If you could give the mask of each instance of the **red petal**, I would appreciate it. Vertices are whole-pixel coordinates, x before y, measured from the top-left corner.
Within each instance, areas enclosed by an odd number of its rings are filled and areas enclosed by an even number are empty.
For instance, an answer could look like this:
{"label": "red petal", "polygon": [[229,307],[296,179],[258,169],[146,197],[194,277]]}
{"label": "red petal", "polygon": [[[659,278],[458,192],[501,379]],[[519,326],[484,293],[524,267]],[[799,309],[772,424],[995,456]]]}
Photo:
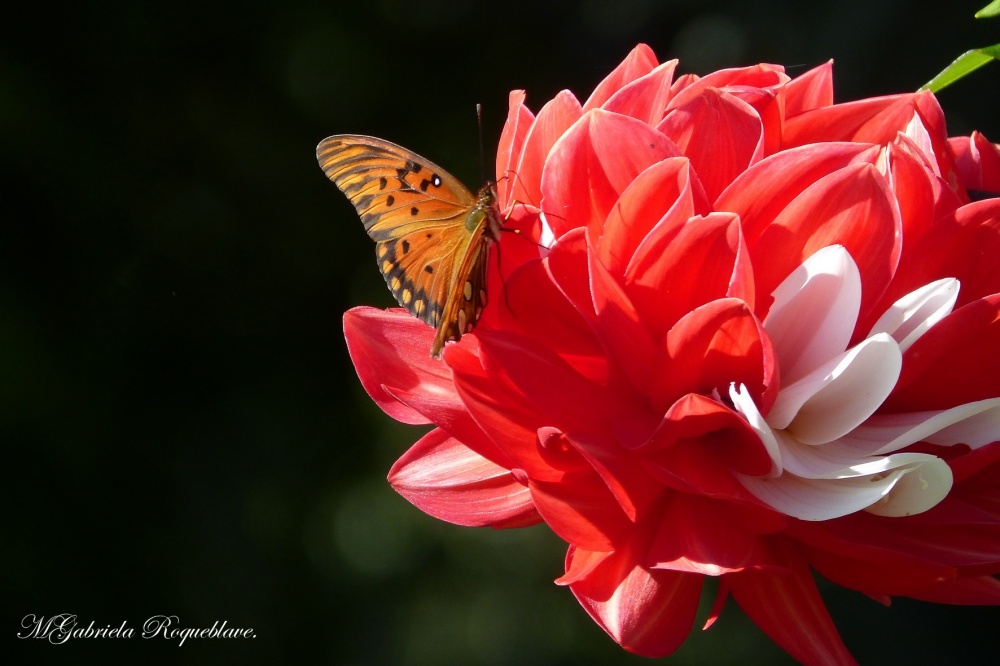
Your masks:
{"label": "red petal", "polygon": [[384,390],[384,386],[396,387],[410,393],[423,392],[437,397],[444,396],[456,397],[451,370],[444,363],[431,359],[429,352],[434,336],[434,330],[401,309],[383,310],[357,306],[344,314],[344,328],[349,354],[364,388],[376,403],[392,418],[407,424],[425,424],[430,422],[425,415],[401,403],[390,393]]}
{"label": "red petal", "polygon": [[650,547],[649,561],[653,568],[675,570],[714,576],[742,570],[749,566],[773,564],[757,546],[757,535],[750,533],[735,517],[728,502],[720,502],[682,493],[673,493],[667,503],[656,534]]}
{"label": "red petal", "polygon": [[659,381],[650,391],[654,405],[668,405],[682,395],[691,393],[728,395],[730,383],[745,385],[763,414],[767,413],[778,389],[776,364],[773,349],[759,321],[742,300],[726,298],[696,308],[680,319],[667,335],[653,374]]}
{"label": "red petal", "polygon": [[831,106],[833,102],[833,83],[832,60],[820,65],[797,77],[784,86],[778,94],[783,101],[785,118],[791,118],[813,109]]}
{"label": "red petal", "polygon": [[[559,252],[555,251],[544,260],[525,264],[506,280],[506,298],[502,298],[497,309],[500,314],[498,328],[531,338],[556,352],[592,381],[600,381],[607,377],[607,362],[602,347],[591,326],[594,315],[592,306],[588,306],[587,318],[570,302],[552,279],[549,269],[551,258],[559,259]],[[586,281],[586,275],[583,271],[580,280]],[[581,262],[587,259],[581,256]]]}
{"label": "red petal", "polygon": [[718,70],[700,78],[689,79],[679,78],[677,84],[687,84],[674,87],[675,96],[671,101],[671,106],[683,105],[695,97],[701,95],[707,87],[717,88],[742,97],[747,102],[760,110],[753,100],[764,101],[769,104],[772,98],[771,94],[764,95],[763,93],[771,93],[786,84],[790,80],[781,66],[768,64],[758,64],[746,67]]}
{"label": "red petal", "polygon": [[626,85],[615,93],[601,106],[605,110],[633,117],[650,125],[656,125],[663,117],[666,106],[672,94],[671,87],[677,60],[672,60],[657,67],[647,74]]}
{"label": "red petal", "polygon": [[862,592],[874,598],[890,596],[908,596],[917,589],[955,577],[957,572],[954,567],[927,560],[920,552],[909,552],[905,545],[892,546],[882,535],[871,542],[866,537],[878,528],[874,526],[868,527],[857,521],[842,526],[792,521],[787,532],[802,543],[809,564],[827,579],[839,585]]}
{"label": "red petal", "polygon": [[776,573],[773,569],[751,570],[725,576],[732,596],[754,622],[770,637],[797,660],[805,665],[856,664],[843,643],[823,603],[811,574],[799,555],[788,547],[780,549],[789,569],[787,573]]}
{"label": "red petal", "polygon": [[884,178],[869,164],[850,165],[822,178],[806,189],[796,198],[765,228],[760,227],[759,222],[743,217],[745,238],[754,262],[757,293],[756,313],[762,318],[772,302],[769,296],[786,277],[806,259],[821,248],[836,244],[844,246],[856,263],[862,278],[862,311],[868,311],[886,288],[898,263],[901,244],[899,210]]}
{"label": "red petal", "polygon": [[558,585],[569,585],[585,578],[602,562],[613,554],[609,552],[581,550],[572,545],[568,548],[565,560],[565,573],[554,581]]}
{"label": "red petal", "polygon": [[1000,395],[1000,354],[996,353],[1000,345],[1000,295],[994,295],[968,304],[944,318],[906,350],[900,377],[893,392],[879,410],[884,413],[909,412],[948,408]]}
{"label": "red petal", "polygon": [[659,427],[641,450],[645,455],[650,470],[665,486],[687,493],[751,504],[760,504],[733,477],[733,471],[755,475],[767,474],[771,468],[771,459],[757,435],[745,420],[733,411],[713,400],[697,394],[691,394],[681,398],[668,410]]}
{"label": "red petal", "polygon": [[506,209],[510,200],[511,183],[507,176],[511,169],[515,168],[521,153],[524,140],[534,117],[524,104],[525,93],[522,89],[510,92],[508,117],[503,129],[497,150],[496,163],[496,178],[498,197],[501,209]]}
{"label": "red petal", "polygon": [[954,156],[958,173],[964,186],[969,189],[1000,193],[1000,146],[992,143],[979,132],[973,132],[971,137],[962,137],[952,138],[948,140],[950,150]]}
{"label": "red petal", "polygon": [[585,114],[555,145],[549,155],[542,178],[543,207],[556,238],[576,227],[591,227],[598,237],[605,220],[620,195],[642,170],[661,159],[680,155],[678,149],[663,135],[644,123],[630,117],[595,109]]}
{"label": "red petal", "polygon": [[550,151],[556,142],[582,115],[581,105],[572,93],[564,90],[546,104],[539,112],[525,138],[523,147],[519,158],[511,167],[510,177],[514,183],[512,200],[530,204],[537,207],[542,199],[541,186],[542,171]]}
{"label": "red petal", "polygon": [[890,146],[890,160],[893,188],[900,206],[905,238],[908,243],[913,243],[935,222],[955,211],[964,202],[935,172],[936,165],[928,163],[924,153],[910,138],[900,134]]}
{"label": "red petal", "polygon": [[584,112],[601,106],[618,91],[630,83],[652,71],[658,64],[655,54],[650,47],[644,44],[639,44],[628,55],[595,89],[584,105]]}
{"label": "red petal", "polygon": [[992,576],[982,576],[974,578],[966,578],[945,582],[931,588],[924,592],[910,595],[915,598],[936,603],[940,603],[960,605],[1000,605],[1000,581]]}
{"label": "red petal", "polygon": [[534,505],[541,517],[559,537],[571,544],[586,550],[609,551],[626,538],[633,525],[622,510],[617,501],[607,486],[596,473],[568,475],[558,482],[529,480],[529,487]]}
{"label": "red petal", "polygon": [[907,245],[904,249],[898,269],[888,290],[871,310],[866,321],[859,326],[859,330],[867,330],[881,314],[898,299],[922,286],[939,279],[949,277],[957,278],[961,285],[956,308],[982,297],[1000,292],[1000,218],[1000,199],[989,199],[963,206],[945,218],[939,220],[920,237],[912,240],[906,235]]}
{"label": "red petal", "polygon": [[570,433],[566,438],[603,480],[631,522],[635,522],[662,492],[662,485],[653,480],[638,457],[623,449],[614,441]]}
{"label": "red petal", "polygon": [[707,88],[703,93],[680,106],[673,105],[657,128],[673,141],[684,154],[689,157],[710,200],[714,201],[718,196],[735,178],[763,156],[763,125],[760,117],[750,105],[734,96],[726,94],[714,88]]}
{"label": "red petal", "polygon": [[665,224],[677,232],[684,221],[697,214],[707,215],[710,209],[702,188],[691,173],[689,160],[685,158],[670,158],[653,164],[638,175],[622,194],[612,210],[605,224],[597,249],[597,256],[613,275],[619,276],[624,275],[628,264],[637,248],[657,224]]}
{"label": "red petal", "polygon": [[[603,629],[626,650],[647,657],[663,657],[675,651],[687,637],[693,627],[702,586],[702,577],[694,574],[643,568],[630,550],[616,552],[600,561],[584,579],[572,583],[570,587],[580,604]],[[573,559],[584,556],[578,549],[572,555]]]}
{"label": "red petal", "polygon": [[656,352],[656,344],[643,320],[621,286],[590,252],[590,277],[597,328],[604,344],[605,355],[617,362],[617,366],[622,369],[632,385],[641,392],[646,388],[653,359]]}
{"label": "red petal", "polygon": [[731,184],[715,203],[716,210],[736,212],[741,217],[744,235],[749,239],[756,239],[792,201],[808,188],[822,178],[838,171],[853,163],[874,163],[880,150],[873,146],[851,143],[831,143],[807,146],[782,152],[767,158],[751,167]]}
{"label": "red petal", "polygon": [[510,471],[487,460],[441,430],[435,428],[409,449],[389,471],[388,481],[396,491],[425,513],[445,521],[466,526],[519,527],[534,524],[542,520],[533,507],[528,488],[514,480]]}
{"label": "red petal", "polygon": [[638,247],[628,267],[626,289],[652,334],[658,339],[685,314],[705,303],[732,295],[733,288],[738,294],[753,303],[753,277],[738,218],[729,213],[715,213],[703,218],[697,216],[684,221],[672,216],[666,223],[657,225]]}
{"label": "red petal", "polygon": [[869,98],[825,107],[788,118],[784,128],[785,148],[813,143],[844,141],[884,144],[890,143],[899,131],[905,130],[915,113],[919,113],[932,136],[945,137],[944,115],[931,93],[909,93]]}
{"label": "red petal", "polygon": [[[546,426],[554,427],[564,432],[581,432],[622,436],[623,425],[632,422],[644,423],[648,418],[632,396],[615,392],[587,380],[558,356],[525,338],[507,333],[491,333],[480,336],[481,356],[489,378],[501,386],[509,383],[545,421],[531,424],[534,429]],[[456,383],[461,394],[463,388],[456,369]]]}

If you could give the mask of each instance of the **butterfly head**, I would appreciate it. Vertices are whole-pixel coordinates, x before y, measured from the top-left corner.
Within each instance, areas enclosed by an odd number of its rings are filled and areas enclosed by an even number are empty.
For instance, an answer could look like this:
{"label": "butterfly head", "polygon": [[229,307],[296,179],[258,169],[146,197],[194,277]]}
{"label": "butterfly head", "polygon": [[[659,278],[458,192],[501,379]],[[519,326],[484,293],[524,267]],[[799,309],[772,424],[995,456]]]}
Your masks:
{"label": "butterfly head", "polygon": [[474,211],[479,215],[470,215],[467,221],[467,225],[472,224],[471,231],[481,223],[485,217],[486,223],[483,233],[485,239],[491,243],[499,240],[504,221],[497,204],[498,198],[494,183],[488,183],[479,190]]}

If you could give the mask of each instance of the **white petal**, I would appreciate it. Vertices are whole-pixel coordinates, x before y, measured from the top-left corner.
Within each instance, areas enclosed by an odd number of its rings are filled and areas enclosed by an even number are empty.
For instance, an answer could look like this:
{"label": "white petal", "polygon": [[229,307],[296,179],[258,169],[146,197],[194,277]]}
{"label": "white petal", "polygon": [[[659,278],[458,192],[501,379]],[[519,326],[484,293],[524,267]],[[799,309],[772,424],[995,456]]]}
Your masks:
{"label": "white petal", "polygon": [[853,465],[872,460],[870,456],[858,456],[852,451],[843,451],[829,445],[815,446],[799,442],[782,430],[775,430],[774,436],[779,446],[783,471],[804,478],[812,479],[825,478],[836,478]]}
{"label": "white petal", "polygon": [[[946,463],[933,456],[921,454],[898,454],[865,464],[869,474],[841,478],[807,479],[788,473],[776,478],[768,479],[738,475],[739,482],[753,495],[781,513],[805,520],[816,521],[837,518],[865,509],[880,515],[894,516],[909,515],[926,511],[946,496],[951,486],[951,472]],[[912,474],[911,480],[901,482]]]}
{"label": "white petal", "polygon": [[902,366],[902,357],[897,344],[888,334],[878,334],[828,361],[798,381],[782,387],[767,418],[769,425],[774,428],[784,428],[798,440],[808,444],[820,444],[832,441],[852,431],[876,411],[895,386]]}
{"label": "white petal", "polygon": [[934,444],[943,445],[965,444],[975,449],[1000,439],[1000,398],[974,402],[945,412],[959,412],[964,409],[967,415],[961,419],[956,419],[955,424],[944,428],[929,436],[923,438],[926,441]]}
{"label": "white petal", "polygon": [[874,325],[868,336],[883,332],[891,334],[899,343],[901,351],[904,351],[923,334],[952,311],[958,296],[960,285],[958,280],[953,278],[945,278],[926,285],[897,300]]}
{"label": "white petal", "polygon": [[927,441],[938,445],[966,444],[974,448],[1000,439],[1000,397],[965,404],[945,410],[881,415],[874,415],[862,425],[836,442],[829,445],[860,456],[877,455],[893,452],[919,441]]}
{"label": "white petal", "polygon": [[555,237],[551,227],[547,221],[544,211],[539,211],[539,217],[541,224],[539,243],[543,248],[551,249],[555,242]]}
{"label": "white petal", "polygon": [[730,384],[730,397],[737,412],[744,416],[748,423],[757,433],[772,460],[772,467],[769,476],[778,476],[781,472],[781,453],[774,433],[763,418],[744,385],[740,384],[738,391],[735,384]]}
{"label": "white petal", "polygon": [[921,152],[924,159],[924,164],[933,170],[938,177],[942,177],[936,156],[933,140],[918,113],[915,110],[903,134],[913,141],[916,146]]}
{"label": "white petal", "polygon": [[879,501],[866,508],[867,512],[882,516],[898,517],[918,514],[928,510],[945,498],[952,487],[953,479],[951,468],[941,459],[929,456],[930,459],[907,468],[900,468],[901,474],[892,485],[888,493]]}
{"label": "white petal", "polygon": [[861,279],[856,264],[843,247],[836,244],[819,250],[788,276],[773,292],[775,300],[763,324],[773,344],[777,355],[783,381],[793,382],[845,350],[853,332],[861,303]]}

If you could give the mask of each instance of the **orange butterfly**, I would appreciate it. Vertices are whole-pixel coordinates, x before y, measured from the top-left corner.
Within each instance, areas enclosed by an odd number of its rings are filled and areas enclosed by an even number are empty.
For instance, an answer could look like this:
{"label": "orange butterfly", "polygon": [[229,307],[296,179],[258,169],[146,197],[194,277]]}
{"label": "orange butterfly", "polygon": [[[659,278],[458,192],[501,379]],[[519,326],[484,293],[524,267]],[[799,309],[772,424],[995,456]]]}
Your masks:
{"label": "orange butterfly", "polygon": [[390,290],[401,306],[419,319],[437,329],[430,354],[438,359],[446,342],[459,339],[474,327],[486,302],[486,270],[489,245],[498,240],[503,222],[496,203],[497,195],[492,184],[487,184],[475,196],[457,179],[435,164],[408,150],[385,140],[361,135],[335,135],[325,139],[317,146],[317,158],[322,169],[354,205],[369,235],[376,243],[377,262]]}

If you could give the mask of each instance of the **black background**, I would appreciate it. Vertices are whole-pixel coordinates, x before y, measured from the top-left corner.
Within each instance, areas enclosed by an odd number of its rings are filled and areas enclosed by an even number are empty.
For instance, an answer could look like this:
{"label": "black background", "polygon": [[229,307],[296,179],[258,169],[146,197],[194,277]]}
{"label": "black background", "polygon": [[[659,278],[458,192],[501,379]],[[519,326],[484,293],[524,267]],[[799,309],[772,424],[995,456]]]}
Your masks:
{"label": "black background", "polygon": [[[461,2],[457,0],[340,2],[145,3],[96,0],[71,8],[28,2],[7,10],[0,26],[0,164],[3,193],[0,247],[0,437],[5,448],[2,586],[7,608],[0,632],[19,663],[316,664],[643,664],[617,647],[552,580],[560,574],[564,546],[542,526],[514,532],[462,529],[429,519],[393,493],[383,479],[390,465],[423,430],[394,424],[362,392],[346,354],[340,316],[353,304],[394,305],[373,263],[372,248],[352,208],[314,163],[314,147],[325,135],[351,132],[381,136],[425,154],[472,185],[480,180],[475,103],[483,103],[488,160],[504,120],[508,90],[524,87],[535,110],[563,87],[581,98],[639,42],[650,43],[662,61],[679,56],[683,73],[767,61],[785,64],[793,76],[833,57],[837,101],[917,89],[963,50],[1000,42],[1000,21],[975,21],[976,2],[800,1]],[[997,653],[997,610],[938,606],[899,599],[888,609],[858,594],[824,585],[824,593],[845,641],[862,663],[986,663]],[[697,631],[669,663],[790,663],[732,603],[710,632]],[[954,136],[978,128],[1000,141],[1000,67],[993,64],[939,95]],[[23,616],[75,613],[85,627],[127,624],[138,634],[132,639],[73,639],[63,646],[16,638]],[[176,614],[184,627],[253,626],[254,639],[170,641],[137,638],[146,617]]]}

